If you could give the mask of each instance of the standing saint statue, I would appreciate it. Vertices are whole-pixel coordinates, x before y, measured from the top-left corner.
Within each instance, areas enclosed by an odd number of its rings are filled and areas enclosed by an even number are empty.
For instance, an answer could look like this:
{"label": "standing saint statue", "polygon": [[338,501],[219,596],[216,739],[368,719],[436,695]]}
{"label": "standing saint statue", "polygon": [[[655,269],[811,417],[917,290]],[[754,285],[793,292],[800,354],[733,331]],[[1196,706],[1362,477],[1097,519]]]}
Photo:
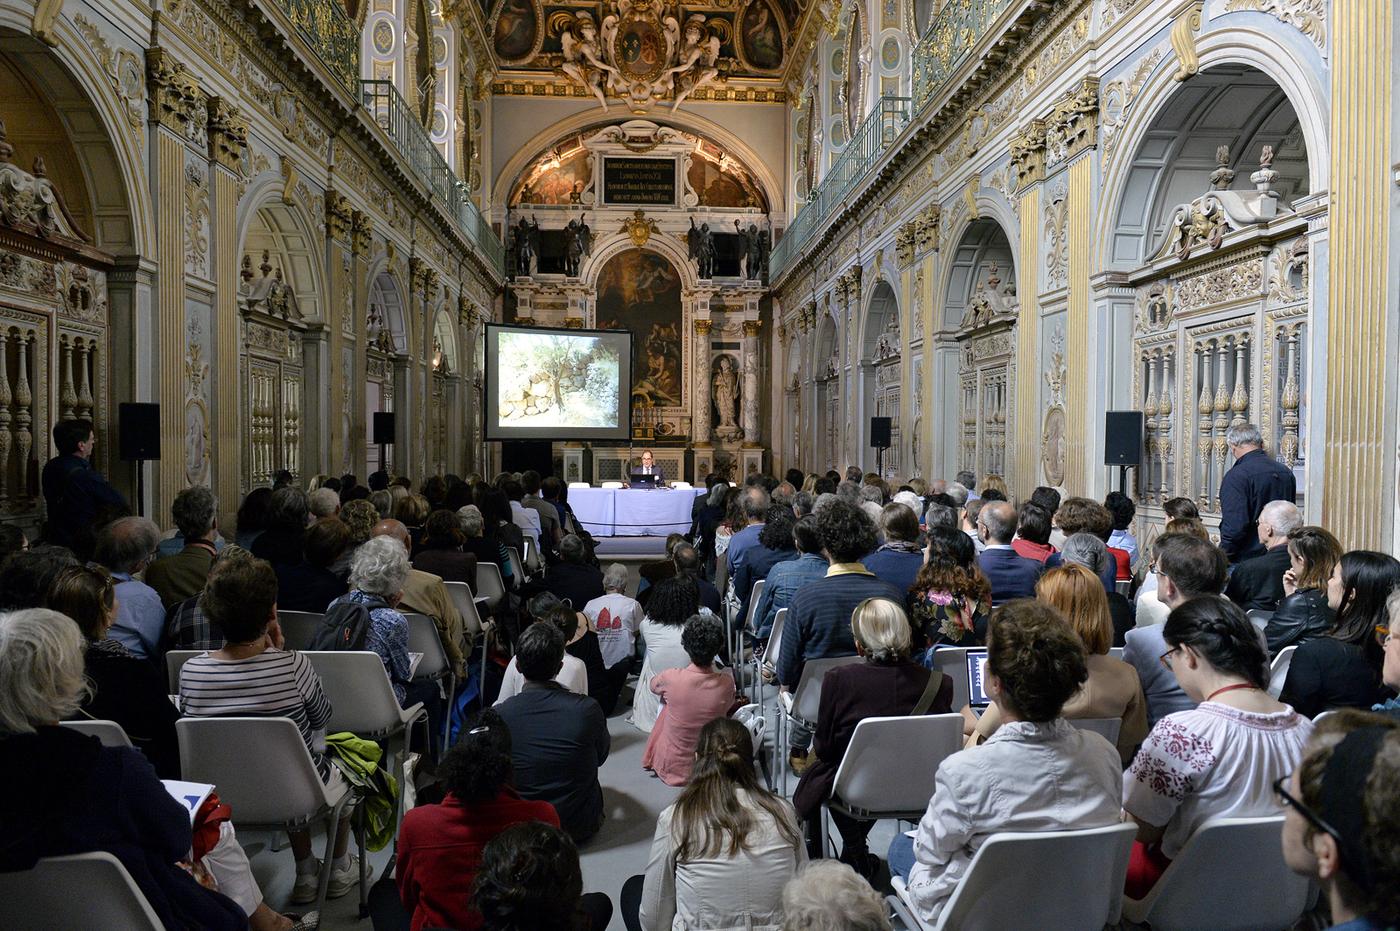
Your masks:
{"label": "standing saint statue", "polygon": [[738,432],[736,422],[739,381],[732,360],[728,355],[721,355],[718,362],[718,368],[713,377],[712,394],[720,419],[719,432],[722,437],[726,434],[732,435]]}

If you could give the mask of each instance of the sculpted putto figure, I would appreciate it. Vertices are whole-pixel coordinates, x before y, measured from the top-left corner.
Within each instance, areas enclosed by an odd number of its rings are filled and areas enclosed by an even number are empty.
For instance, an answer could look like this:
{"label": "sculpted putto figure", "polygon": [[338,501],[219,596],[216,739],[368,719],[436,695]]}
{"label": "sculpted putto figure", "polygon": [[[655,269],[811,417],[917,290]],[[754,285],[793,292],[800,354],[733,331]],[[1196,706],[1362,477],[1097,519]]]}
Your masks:
{"label": "sculpted putto figure", "polygon": [[618,76],[617,69],[605,61],[600,51],[597,27],[591,14],[583,11],[576,14],[573,29],[564,30],[561,39],[564,60],[559,69],[589,90],[600,102],[605,112],[608,106],[604,87],[605,75]]}
{"label": "sculpted putto figure", "polygon": [[687,18],[684,28],[682,45],[678,55],[678,63],[666,72],[673,82],[675,91],[675,98],[671,108],[674,113],[688,95],[696,88],[714,79],[718,73],[718,63],[721,44],[719,38],[706,28],[704,17],[697,14]]}

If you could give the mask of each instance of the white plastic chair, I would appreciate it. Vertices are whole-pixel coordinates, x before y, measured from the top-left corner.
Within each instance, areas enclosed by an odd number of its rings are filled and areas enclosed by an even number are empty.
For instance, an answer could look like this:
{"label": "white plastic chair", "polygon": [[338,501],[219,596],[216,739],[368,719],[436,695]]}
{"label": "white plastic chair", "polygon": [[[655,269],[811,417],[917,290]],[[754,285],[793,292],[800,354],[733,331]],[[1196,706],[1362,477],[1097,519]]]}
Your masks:
{"label": "white plastic chair", "polygon": [[748,603],[747,610],[742,618],[733,618],[727,610],[730,657],[732,665],[738,666],[743,653],[743,638],[745,631],[752,632],[752,624],[753,610],[764,588],[765,580],[760,579],[753,582]]}
{"label": "white plastic chair", "polygon": [[[832,793],[825,807],[860,821],[891,819],[916,821],[922,817],[934,793],[936,772],[944,759],[964,748],[963,715],[956,713],[914,716],[872,717],[858,723],[835,775]],[[821,823],[821,848],[826,849],[826,824],[823,816]]]}
{"label": "white plastic chair", "polygon": [[1250,609],[1246,613],[1252,624],[1258,631],[1263,632],[1267,627],[1269,621],[1275,612],[1258,609]]}
{"label": "white plastic chair", "polygon": [[1107,718],[1079,719],[1067,719],[1070,724],[1082,730],[1092,731],[1101,735],[1116,746],[1122,723],[1121,718]]}
{"label": "white plastic chair", "polygon": [[[787,725],[793,722],[800,723],[809,728],[815,728],[820,702],[822,682],[827,672],[840,666],[863,662],[859,656],[828,657],[806,660],[796,689],[786,693],[779,691],[779,713],[786,718],[783,737],[780,741],[779,752],[785,752]],[[787,767],[782,764],[782,794],[787,794]]]}
{"label": "white plastic chair", "polygon": [[284,639],[285,649],[301,651],[310,649],[314,638],[324,622],[324,614],[314,612],[288,611],[278,610],[277,615]]}
{"label": "white plastic chair", "polygon": [[162,931],[163,925],[140,889],[120,861],[110,852],[94,851],[85,853],[40,859],[30,870],[0,873],[0,927],[33,931],[68,931],[80,928],[105,928],[126,931]]}
{"label": "white plastic chair", "polygon": [[[1123,890],[1136,824],[1118,823],[1106,827],[1066,831],[996,833],[988,837],[976,853],[967,871],[940,913],[936,925],[918,919],[910,905],[905,881],[897,877],[892,881],[895,892],[888,900],[908,928],[923,931],[1002,931],[1007,928],[1099,929],[1117,923],[1123,904]],[[1208,921],[1196,927],[1220,927]]]}
{"label": "white plastic chair", "polygon": [[624,486],[621,481],[606,481],[601,483],[600,487],[604,489],[622,489]]}
{"label": "white plastic chair", "polygon": [[191,658],[202,655],[208,651],[196,650],[171,650],[166,653],[166,659],[169,694],[175,695],[179,694],[179,683],[181,671],[185,663]]}
{"label": "white plastic chair", "polygon": [[672,489],[691,489],[693,488],[692,484],[686,481],[674,481],[669,484]]}
{"label": "white plastic chair", "polygon": [[469,586],[466,582],[444,581],[444,585],[453,604],[461,615],[468,640],[465,646],[469,652],[482,631],[482,622]]}
{"label": "white plastic chair", "polygon": [[939,646],[933,653],[933,667],[949,677],[953,685],[952,709],[959,710],[968,705],[970,697],[966,665],[966,656],[969,648]]}
{"label": "white plastic chair", "polygon": [[97,737],[104,747],[120,748],[125,747],[129,748],[134,746],[123,728],[117,722],[108,720],[75,720],[60,722],[60,726],[85,734]]}
{"label": "white plastic chair", "polygon": [[[508,547],[508,559],[511,570],[517,580],[523,581],[526,577],[522,560],[519,552],[513,547]],[[531,541],[527,540],[526,543],[527,549]]]}
{"label": "white plastic chair", "polygon": [[[315,910],[323,912],[334,858],[336,828],[351,794],[347,783],[338,780],[328,787],[322,780],[295,723],[287,717],[185,717],[176,722],[182,770],[185,780],[215,784],[221,800],[232,807],[236,828],[285,831],[305,829],[323,821],[326,831],[325,851],[320,872]],[[359,850],[363,865],[365,851]]]}
{"label": "white plastic chair", "polygon": [[[421,702],[405,708],[400,707],[382,662],[377,654],[367,651],[313,651],[305,654],[321,679],[324,691],[332,706],[332,716],[326,728],[327,733],[350,732],[362,738],[383,742],[387,748],[381,765],[402,784],[402,764],[405,756],[409,727],[427,716]],[[396,827],[402,816],[403,795],[400,791],[396,815]]]}
{"label": "white plastic chair", "polygon": [[1274,698],[1278,698],[1286,681],[1293,654],[1297,650],[1297,645],[1291,645],[1283,648],[1273,659],[1271,665],[1269,685],[1267,690],[1269,695]]}
{"label": "white plastic chair", "polygon": [[[499,565],[489,562],[483,563],[478,561],[476,575],[476,588],[480,596],[485,598],[489,609],[494,613],[507,593]],[[523,577],[516,576],[517,582],[523,581]]]}
{"label": "white plastic chair", "polygon": [[[404,613],[408,626],[408,651],[423,654],[414,673],[414,681],[431,681],[437,683],[446,703],[446,707],[451,708],[456,682],[454,673],[434,620],[426,615],[418,613]],[[443,747],[449,744],[450,714],[444,714]]]}
{"label": "white plastic chair", "polygon": [[1291,927],[1304,910],[1309,898],[1309,880],[1293,873],[1284,861],[1279,840],[1284,819],[1282,815],[1267,817],[1214,819],[1199,827],[1146,897],[1140,900],[1124,899],[1122,916],[1137,924],[1150,924],[1154,931],[1189,931],[1206,927],[1216,931],[1280,931]]}
{"label": "white plastic chair", "polygon": [[587,482],[575,481],[568,483],[568,488],[573,489],[581,488],[586,489],[592,486]]}
{"label": "white plastic chair", "polygon": [[1123,660],[1124,647],[1115,647],[1109,647],[1108,655],[1114,659]]}

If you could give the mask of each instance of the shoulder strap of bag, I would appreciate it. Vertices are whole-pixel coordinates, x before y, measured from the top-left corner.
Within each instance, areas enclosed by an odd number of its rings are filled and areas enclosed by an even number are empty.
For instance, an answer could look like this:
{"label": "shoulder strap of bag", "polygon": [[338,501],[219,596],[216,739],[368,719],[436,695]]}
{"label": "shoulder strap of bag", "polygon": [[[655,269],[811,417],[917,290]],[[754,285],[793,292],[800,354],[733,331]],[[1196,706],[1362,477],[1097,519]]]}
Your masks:
{"label": "shoulder strap of bag", "polygon": [[937,696],[943,679],[944,674],[937,670],[931,670],[924,690],[914,707],[910,712],[910,716],[919,716],[927,713]]}

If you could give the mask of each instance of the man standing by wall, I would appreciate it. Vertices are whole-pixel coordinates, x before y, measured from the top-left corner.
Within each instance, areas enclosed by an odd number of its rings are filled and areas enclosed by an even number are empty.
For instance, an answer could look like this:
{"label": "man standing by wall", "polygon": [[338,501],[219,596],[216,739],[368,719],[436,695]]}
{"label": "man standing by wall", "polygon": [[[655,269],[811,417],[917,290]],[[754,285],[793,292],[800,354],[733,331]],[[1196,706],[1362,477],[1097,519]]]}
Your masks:
{"label": "man standing by wall", "polygon": [[71,547],[82,559],[92,558],[96,528],[131,512],[127,502],[89,462],[97,442],[92,422],[86,418],[58,422],[53,429],[53,438],[59,454],[45,465],[41,479],[41,488],[47,507],[46,542]]}
{"label": "man standing by wall", "polygon": [[1257,521],[1265,505],[1273,501],[1294,501],[1296,497],[1296,482],[1291,470],[1264,452],[1262,438],[1258,425],[1247,423],[1231,427],[1226,435],[1226,441],[1236,462],[1223,478],[1220,488],[1220,546],[1232,563],[1264,554],[1265,548],[1258,538]]}

